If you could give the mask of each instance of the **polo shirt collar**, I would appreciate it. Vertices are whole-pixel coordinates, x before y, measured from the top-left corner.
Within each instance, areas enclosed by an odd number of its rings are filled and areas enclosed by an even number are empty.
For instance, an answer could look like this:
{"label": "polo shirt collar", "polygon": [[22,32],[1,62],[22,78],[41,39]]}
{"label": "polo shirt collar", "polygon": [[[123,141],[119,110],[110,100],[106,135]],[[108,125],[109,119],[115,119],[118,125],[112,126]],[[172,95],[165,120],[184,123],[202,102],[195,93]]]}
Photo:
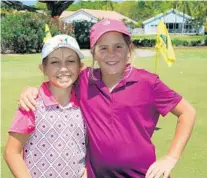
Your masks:
{"label": "polo shirt collar", "polygon": [[[137,74],[135,70],[137,69],[135,68],[130,64],[127,64],[126,67],[125,71],[123,75],[122,79],[120,79],[120,83],[127,84],[125,83],[132,82],[138,82],[138,78],[136,74]],[[89,80],[89,84],[98,84],[99,86],[102,85],[101,73],[100,69],[95,69],[92,71],[95,78],[96,79],[92,79],[90,70],[91,70],[93,69],[89,69],[89,74],[88,72]]]}
{"label": "polo shirt collar", "polygon": [[[60,104],[56,101],[51,92],[49,88],[49,82],[43,82],[39,90],[39,93],[43,101],[45,106],[59,105],[60,107]],[[71,98],[69,102],[69,104],[73,107],[79,107],[79,104],[76,98],[75,92],[72,88]]]}

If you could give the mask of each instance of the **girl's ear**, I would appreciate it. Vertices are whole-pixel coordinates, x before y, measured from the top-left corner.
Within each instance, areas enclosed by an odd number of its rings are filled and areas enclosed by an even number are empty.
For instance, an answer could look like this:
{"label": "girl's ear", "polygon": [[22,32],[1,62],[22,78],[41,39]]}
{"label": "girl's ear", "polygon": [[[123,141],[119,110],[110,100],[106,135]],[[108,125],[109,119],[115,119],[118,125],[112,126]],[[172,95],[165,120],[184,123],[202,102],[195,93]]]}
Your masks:
{"label": "girl's ear", "polygon": [[87,67],[83,65],[85,64],[81,62],[80,65],[80,69],[81,71],[85,69]]}
{"label": "girl's ear", "polygon": [[127,59],[129,63],[130,61],[132,56],[133,50],[133,45],[132,42],[129,46],[127,58],[129,59]]}
{"label": "girl's ear", "polygon": [[129,46],[129,50],[130,54],[132,53],[133,49],[133,44],[132,42]]}
{"label": "girl's ear", "polygon": [[133,49],[133,45],[132,42],[129,46],[128,58],[130,58],[132,54]]}
{"label": "girl's ear", "polygon": [[39,64],[39,69],[45,74],[44,68],[42,64]]}
{"label": "girl's ear", "polygon": [[131,52],[129,51],[127,56],[128,60],[131,56]]}
{"label": "girl's ear", "polygon": [[96,61],[95,56],[95,47],[93,47],[90,51],[90,52],[92,56],[94,61]]}

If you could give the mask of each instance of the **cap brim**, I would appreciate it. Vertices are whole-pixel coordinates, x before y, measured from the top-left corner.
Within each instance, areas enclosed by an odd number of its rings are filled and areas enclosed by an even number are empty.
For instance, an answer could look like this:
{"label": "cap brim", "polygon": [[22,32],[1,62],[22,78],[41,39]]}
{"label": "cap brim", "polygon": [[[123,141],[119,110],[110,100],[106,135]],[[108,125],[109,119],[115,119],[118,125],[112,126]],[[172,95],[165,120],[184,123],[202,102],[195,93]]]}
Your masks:
{"label": "cap brim", "polygon": [[97,36],[95,41],[94,44],[91,45],[92,48],[97,42],[101,36],[108,32],[118,32],[126,35],[130,37],[131,40],[131,37],[129,33],[125,31],[114,29],[107,29],[101,33]]}
{"label": "cap brim", "polygon": [[78,55],[81,60],[82,58],[83,60],[84,56],[79,49],[71,47],[69,48],[70,47],[65,47],[73,50],[78,54]]}
{"label": "cap brim", "polygon": [[70,45],[70,47],[66,46],[60,46],[56,48],[55,48],[51,51],[48,53],[47,54],[47,55],[42,56],[42,60],[43,59],[53,52],[55,50],[62,47],[74,50],[78,55],[81,60],[82,58],[83,60],[84,56],[79,49],[71,47]]}

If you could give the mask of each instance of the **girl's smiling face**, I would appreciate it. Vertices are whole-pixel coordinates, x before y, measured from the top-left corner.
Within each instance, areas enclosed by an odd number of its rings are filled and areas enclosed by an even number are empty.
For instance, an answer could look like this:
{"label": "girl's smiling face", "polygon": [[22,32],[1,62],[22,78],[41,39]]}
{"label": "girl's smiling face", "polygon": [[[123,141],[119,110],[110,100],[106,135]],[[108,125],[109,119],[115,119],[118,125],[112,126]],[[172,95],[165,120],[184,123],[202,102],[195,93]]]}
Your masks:
{"label": "girl's smiling face", "polygon": [[81,67],[81,63],[79,58],[77,54],[74,50],[67,48],[59,48],[55,50],[50,54],[49,54],[41,66],[41,69],[46,76],[48,76],[48,78],[51,84],[57,87],[61,88],[65,88],[72,87],[73,84],[77,79],[80,72]]}
{"label": "girl's smiling face", "polygon": [[103,75],[117,75],[121,77],[125,70],[126,64],[128,63],[130,54],[130,46],[128,46],[122,34],[123,33],[115,32],[108,32],[104,34],[99,38],[95,47],[94,54],[94,58],[98,63],[100,68]]}

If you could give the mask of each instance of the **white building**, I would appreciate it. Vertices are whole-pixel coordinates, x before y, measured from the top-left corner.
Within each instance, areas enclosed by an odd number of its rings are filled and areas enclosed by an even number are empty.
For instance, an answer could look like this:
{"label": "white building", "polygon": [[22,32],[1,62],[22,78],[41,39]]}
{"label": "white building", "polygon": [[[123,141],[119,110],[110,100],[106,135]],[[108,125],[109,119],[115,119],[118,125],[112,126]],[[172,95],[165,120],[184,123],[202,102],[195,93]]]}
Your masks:
{"label": "white building", "polygon": [[[178,11],[174,9],[171,9],[164,14],[162,13],[156,16],[146,20],[142,23],[143,25],[143,30],[145,34],[155,34],[157,31],[157,26],[160,21],[163,20],[167,27],[169,33],[174,33],[181,34],[179,33],[190,34],[194,34],[196,33],[196,29],[193,29],[191,25],[191,20],[193,20],[193,17]],[[199,29],[199,34],[205,33],[204,32],[204,28],[202,25]]]}
{"label": "white building", "polygon": [[[86,9],[81,9],[77,11],[65,11],[61,14],[60,19],[64,21],[66,23],[71,23],[74,21],[85,21],[83,20],[89,21],[95,23],[99,20],[105,18],[111,18],[127,22],[127,23],[131,23],[136,24],[137,22],[117,12],[113,11],[98,10]],[[130,25],[128,25],[129,32],[130,31],[132,31],[132,29]]]}

